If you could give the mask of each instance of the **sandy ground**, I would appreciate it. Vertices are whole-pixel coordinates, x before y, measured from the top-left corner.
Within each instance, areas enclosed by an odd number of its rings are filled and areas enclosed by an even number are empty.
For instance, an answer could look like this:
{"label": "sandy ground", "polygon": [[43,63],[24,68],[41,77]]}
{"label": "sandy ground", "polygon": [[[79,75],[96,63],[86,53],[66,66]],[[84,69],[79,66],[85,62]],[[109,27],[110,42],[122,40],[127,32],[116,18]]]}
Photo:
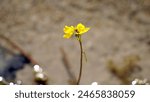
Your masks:
{"label": "sandy ground", "polygon": [[[108,59],[113,59],[116,63],[120,63],[124,56],[136,55],[140,56],[141,60],[137,63],[141,66],[142,70],[134,75],[138,78],[145,78],[150,79],[150,37],[150,0],[74,0],[76,1],[70,0],[0,0],[0,33],[10,38],[17,43],[37,61],[47,74],[49,78],[49,84],[68,84],[69,77],[65,69],[62,59],[62,54],[59,48],[63,48],[67,54],[68,59],[71,66],[71,70],[74,72],[75,76],[78,76],[79,70],[79,53],[80,49],[77,41],[73,39],[63,39],[63,27],[66,25],[75,25],[81,22],[82,23],[91,28],[90,31],[83,36],[83,43],[87,56],[88,60],[87,64],[84,60],[83,73],[81,81],[81,84],[90,84],[95,81],[101,84],[120,84],[120,81],[115,75],[111,74],[107,67],[106,68]],[[33,75],[32,70],[28,65],[25,68],[17,73],[17,79],[22,80],[24,84],[33,84]]]}

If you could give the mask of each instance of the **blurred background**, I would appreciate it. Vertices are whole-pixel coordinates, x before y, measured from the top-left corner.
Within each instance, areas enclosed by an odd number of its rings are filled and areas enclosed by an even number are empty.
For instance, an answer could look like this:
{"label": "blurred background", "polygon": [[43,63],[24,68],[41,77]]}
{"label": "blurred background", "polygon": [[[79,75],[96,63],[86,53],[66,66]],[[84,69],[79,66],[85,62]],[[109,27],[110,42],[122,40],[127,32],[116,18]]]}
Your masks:
{"label": "blurred background", "polygon": [[[63,29],[65,25],[77,25],[78,23],[82,23],[86,26],[92,28],[87,33],[83,35],[83,46],[86,53],[88,61],[83,60],[83,72],[80,85],[81,84],[87,85],[93,82],[97,82],[100,84],[116,85],[117,84],[131,84],[132,80],[137,78],[143,80],[150,80],[150,0],[74,0],[5,0],[0,0],[0,76],[5,77],[9,83],[11,81],[21,80],[23,84],[35,84],[35,77],[33,69],[33,65],[29,65],[29,60],[34,59],[43,70],[47,76],[48,80],[47,84],[62,85],[71,84],[74,77],[78,78],[77,77],[79,72],[79,64],[80,52],[79,45],[77,41],[73,39],[63,39]],[[16,66],[19,62],[18,68],[12,70],[8,70],[12,65]],[[23,54],[23,56],[19,57],[17,56]],[[16,58],[17,60],[12,59]],[[15,46],[17,43],[17,47]],[[12,63],[10,66],[10,62]]]}

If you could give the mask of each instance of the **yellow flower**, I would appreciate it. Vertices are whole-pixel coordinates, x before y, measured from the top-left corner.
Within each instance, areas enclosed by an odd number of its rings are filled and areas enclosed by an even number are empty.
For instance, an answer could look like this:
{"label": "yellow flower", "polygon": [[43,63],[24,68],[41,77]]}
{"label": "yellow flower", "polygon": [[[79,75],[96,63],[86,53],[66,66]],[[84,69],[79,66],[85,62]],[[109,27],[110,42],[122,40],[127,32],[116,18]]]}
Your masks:
{"label": "yellow flower", "polygon": [[79,23],[76,27],[76,31],[78,35],[79,33],[81,35],[89,30],[90,28],[85,27],[83,24]]}
{"label": "yellow flower", "polygon": [[69,38],[74,34],[75,28],[73,26],[67,27],[69,26],[65,26],[64,30],[64,34],[65,33],[63,37],[65,38]]}
{"label": "yellow flower", "polygon": [[74,35],[81,35],[89,30],[90,28],[84,26],[83,24],[79,23],[76,27],[72,26],[68,27],[70,26],[65,26],[64,29],[64,33],[65,33],[63,37],[68,39],[69,38],[73,36]]}

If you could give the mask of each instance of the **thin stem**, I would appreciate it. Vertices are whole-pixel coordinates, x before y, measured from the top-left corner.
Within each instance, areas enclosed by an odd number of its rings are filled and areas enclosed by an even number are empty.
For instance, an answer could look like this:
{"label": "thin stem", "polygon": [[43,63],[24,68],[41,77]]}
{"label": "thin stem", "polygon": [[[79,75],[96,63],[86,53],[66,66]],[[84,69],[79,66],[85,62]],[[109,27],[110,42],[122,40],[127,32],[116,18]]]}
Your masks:
{"label": "thin stem", "polygon": [[80,69],[79,76],[77,81],[77,85],[79,85],[81,79],[82,71],[82,67],[83,57],[82,53],[83,55],[83,51],[81,38],[79,38],[79,41],[78,39],[80,46]]}

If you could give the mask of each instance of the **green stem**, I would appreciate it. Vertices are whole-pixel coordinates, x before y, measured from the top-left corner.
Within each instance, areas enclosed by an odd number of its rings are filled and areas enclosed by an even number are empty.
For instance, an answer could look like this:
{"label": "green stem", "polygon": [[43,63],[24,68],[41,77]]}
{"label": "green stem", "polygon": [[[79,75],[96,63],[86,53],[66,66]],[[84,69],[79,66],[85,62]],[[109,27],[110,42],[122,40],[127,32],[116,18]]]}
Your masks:
{"label": "green stem", "polygon": [[81,38],[79,38],[79,41],[78,39],[80,46],[80,69],[79,76],[77,81],[77,85],[79,85],[81,79],[82,71],[82,67],[83,57],[82,53],[83,55],[83,51]]}

